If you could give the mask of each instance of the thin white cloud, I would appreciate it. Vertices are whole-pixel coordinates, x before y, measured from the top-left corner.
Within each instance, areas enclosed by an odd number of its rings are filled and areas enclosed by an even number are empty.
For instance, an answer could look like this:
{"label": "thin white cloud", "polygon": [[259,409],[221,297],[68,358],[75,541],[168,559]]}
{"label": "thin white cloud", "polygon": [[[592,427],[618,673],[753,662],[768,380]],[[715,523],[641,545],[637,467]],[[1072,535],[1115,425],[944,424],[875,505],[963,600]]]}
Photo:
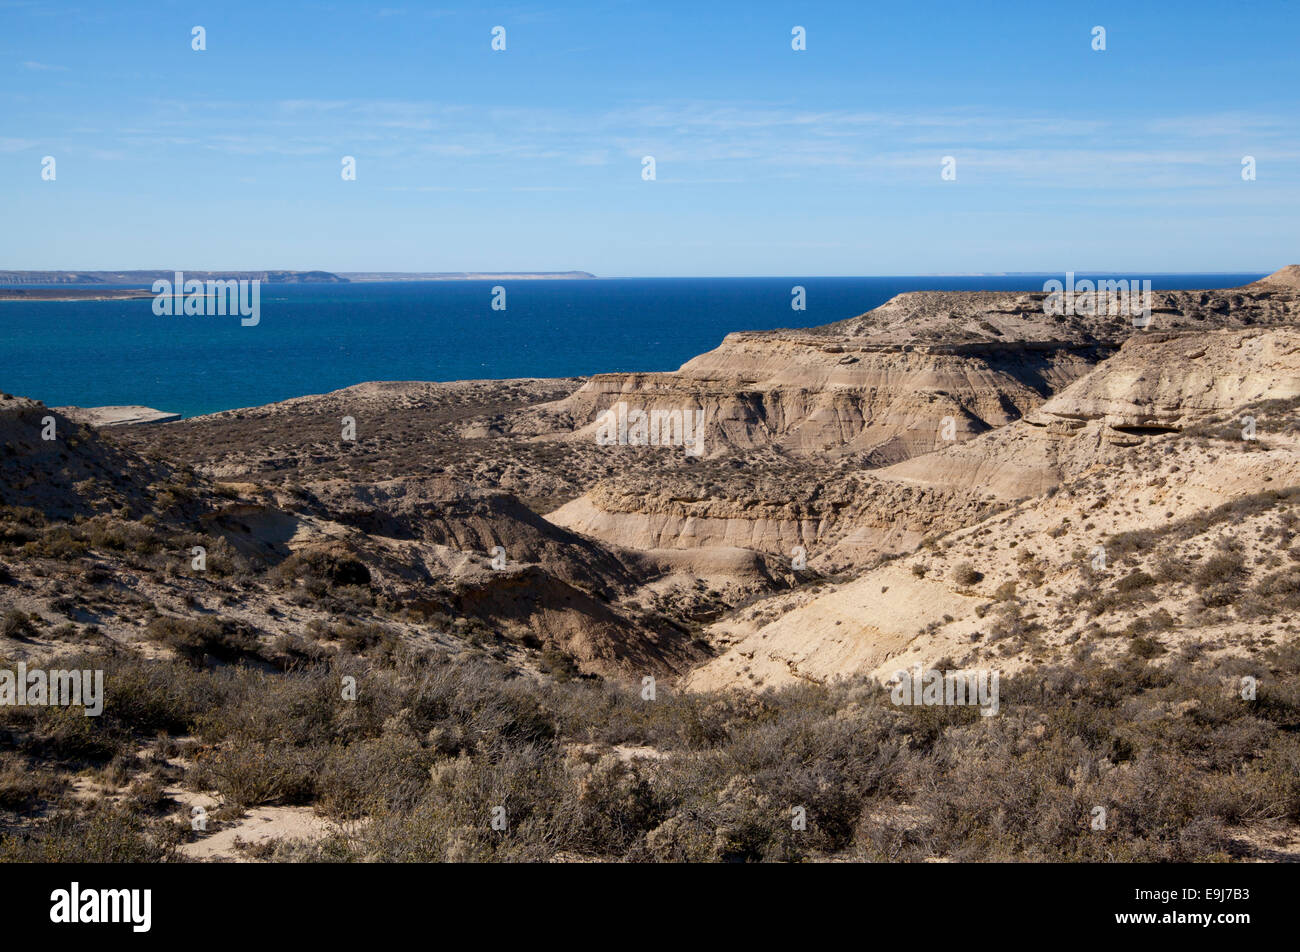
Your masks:
{"label": "thin white cloud", "polygon": [[553,179],[546,187],[570,187],[579,168],[591,175],[614,175],[623,163],[639,168],[641,156],[654,154],[663,180],[704,183],[815,181],[830,176],[850,187],[865,182],[925,182],[936,180],[943,155],[958,157],[959,182],[1033,188],[1197,188],[1238,177],[1241,155],[1253,154],[1275,174],[1300,162],[1300,132],[1291,118],[1252,112],[1138,118],[1017,114],[971,108],[918,114],[854,109],[812,110],[787,104],[703,102],[637,103],[596,113],[555,108],[518,108],[416,100],[317,99],[299,98],[257,104],[235,101],[156,100],[146,109],[133,109],[116,130],[110,117],[97,117],[99,125],[80,134],[104,150],[192,148],[238,156],[306,157],[351,154],[366,162],[385,161],[388,175],[426,177],[433,161],[440,179],[458,179],[471,188],[505,173],[534,180],[541,168]]}

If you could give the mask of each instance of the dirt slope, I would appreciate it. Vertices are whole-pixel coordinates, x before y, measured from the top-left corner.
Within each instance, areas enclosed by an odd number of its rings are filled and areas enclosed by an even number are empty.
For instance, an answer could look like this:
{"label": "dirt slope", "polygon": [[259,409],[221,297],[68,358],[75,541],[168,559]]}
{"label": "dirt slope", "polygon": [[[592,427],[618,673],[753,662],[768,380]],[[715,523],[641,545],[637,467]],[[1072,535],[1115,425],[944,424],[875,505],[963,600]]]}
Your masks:
{"label": "dirt slope", "polygon": [[[1015,667],[1058,655],[1086,636],[1093,645],[1104,640],[1091,617],[1075,608],[1098,600],[1124,627],[1161,610],[1160,629],[1179,627],[1156,643],[1161,651],[1203,630],[1230,632],[1221,650],[1244,651],[1259,647],[1230,611],[1221,619],[1200,601],[1195,571],[1221,551],[1252,554],[1230,580],[1241,612],[1256,604],[1235,594],[1291,584],[1289,575],[1268,580],[1296,563],[1287,557],[1300,478],[1300,330],[1283,328],[1196,335],[1154,335],[1131,341],[1119,355],[1045,405],[1037,416],[1068,423],[1068,429],[1025,420],[927,460],[921,459],[882,471],[879,477],[1003,486],[1024,494],[1026,449],[1037,451],[1050,490],[969,527],[952,532],[904,560],[890,562],[814,597],[802,592],[771,599],[717,625],[712,632],[727,651],[691,674],[691,687],[764,686],[804,679],[821,681],[857,672],[887,677],[898,667],[941,659]],[[1164,540],[1139,562],[1117,534]],[[1097,547],[1112,549],[1106,569],[1093,569]],[[1243,415],[1257,419],[1256,439],[1243,439]],[[1140,566],[1160,582],[1124,582]],[[1176,567],[1152,574],[1155,562]],[[1105,603],[1110,596],[1123,605],[1119,611]]]}

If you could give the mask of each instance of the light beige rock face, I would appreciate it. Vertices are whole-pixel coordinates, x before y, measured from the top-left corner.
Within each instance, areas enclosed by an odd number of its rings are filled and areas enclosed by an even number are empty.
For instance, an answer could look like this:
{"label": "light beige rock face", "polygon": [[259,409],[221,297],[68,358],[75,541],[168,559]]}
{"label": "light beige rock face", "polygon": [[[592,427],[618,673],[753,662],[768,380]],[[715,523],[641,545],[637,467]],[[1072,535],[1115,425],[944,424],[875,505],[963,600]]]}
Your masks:
{"label": "light beige rock face", "polygon": [[746,632],[725,653],[692,671],[683,684],[692,691],[734,687],[759,689],[802,681],[824,683],[839,676],[875,672],[907,648],[916,637],[918,624],[945,615],[967,617],[982,600],[941,579],[918,578],[901,565],[889,564],[866,574],[860,579],[799,605],[775,620]]}
{"label": "light beige rock face", "polygon": [[777,480],[745,482],[743,476],[730,483],[705,487],[680,479],[665,483],[646,478],[604,484],[546,516],[548,521],[582,533],[632,547],[695,550],[721,546],[748,548],[793,560],[801,548],[809,567],[819,571],[837,571],[866,563],[883,554],[910,551],[924,536],[942,533],[977,520],[993,500],[977,492],[954,493],[942,487],[911,485],[878,479],[870,473],[851,472],[797,486]]}
{"label": "light beige rock face", "polygon": [[[574,394],[512,422],[515,431],[544,437],[594,441],[599,415],[623,402],[630,411],[705,411],[705,454],[770,447],[798,456],[863,453],[872,465],[888,464],[941,446],[941,421],[950,418],[957,434],[965,437],[1014,420],[1074,380],[1110,353],[1133,330],[1124,320],[1112,317],[1052,316],[1044,313],[1044,294],[926,292],[900,295],[874,311],[823,327],[729,334],[718,348],[690,360],[674,373],[601,374],[592,378]],[[1228,319],[1207,307],[1218,306],[1216,297],[1204,308],[1183,302],[1178,321],[1211,325]],[[1266,321],[1266,291],[1243,306]]]}
{"label": "light beige rock face", "polygon": [[1132,336],[1115,356],[1014,424],[974,440],[883,469],[879,477],[953,489],[982,489],[1008,500],[1036,495],[1113,458],[1140,439],[1145,431],[1179,430],[1209,415],[1222,413],[1262,400],[1288,400],[1300,394],[1300,332],[1294,326],[1194,333],[1151,333]]}
{"label": "light beige rock face", "polygon": [[1062,481],[1062,458],[1071,451],[1080,451],[1089,460],[1096,460],[1106,446],[1105,436],[1100,429],[1084,431],[1075,426],[1061,423],[1033,427],[1022,420],[977,439],[961,442],[926,456],[914,458],[878,471],[879,478],[924,486],[944,487],[958,491],[989,493],[1001,500],[1013,500],[1043,493]]}
{"label": "light beige rock face", "polygon": [[719,349],[689,362],[673,374],[598,375],[554,409],[578,424],[568,438],[594,442],[600,414],[620,404],[643,412],[704,411],[706,454],[771,446],[797,456],[862,453],[879,466],[942,446],[942,421],[950,417],[956,433],[966,437],[1009,422],[1041,403],[1042,397],[1085,373],[1097,359],[1096,348],[1059,348],[1048,351],[1008,348],[961,354],[892,348],[846,348],[809,339],[777,339],[731,334]]}
{"label": "light beige rock face", "polygon": [[[705,411],[704,456],[732,458],[766,472],[769,458],[807,461],[795,481],[820,487],[816,498],[795,503],[784,485],[768,496],[731,479],[721,499],[707,491],[708,476],[693,480],[678,470],[654,483],[614,477],[549,515],[557,523],[611,542],[676,548],[737,544],[787,556],[795,545],[815,550],[819,566],[845,568],[913,545],[926,534],[953,529],[992,498],[1012,500],[1041,493],[1133,437],[1115,427],[1160,425],[1179,411],[1206,412],[1273,387],[1276,381],[1246,366],[1290,345],[1283,339],[1243,338],[1240,353],[1197,358],[1194,347],[1170,350],[1163,377],[1130,378],[1146,360],[1137,350],[1185,335],[1189,342],[1225,329],[1272,326],[1300,320],[1300,293],[1279,284],[1239,289],[1151,292],[1151,326],[1138,331],[1112,302],[1094,314],[1047,315],[1044,294],[919,292],[900,295],[867,314],[811,330],[731,333],[718,348],[689,361],[674,373],[596,375],[569,397],[526,414],[512,426],[539,439],[594,443],[600,414],[620,404],[645,411]],[[833,460],[876,472],[881,479],[856,483],[862,506],[839,498],[844,471],[824,468]],[[1085,393],[1071,387],[1121,348],[1136,354]],[[1219,359],[1243,368],[1245,381],[1205,381]],[[916,498],[899,486],[941,488],[942,499]],[[973,440],[993,429],[998,440]],[[1092,418],[1106,425],[1081,429]]]}
{"label": "light beige rock face", "polygon": [[1031,422],[1100,420],[1112,428],[1179,428],[1202,416],[1262,399],[1288,399],[1300,393],[1300,334],[1293,328],[1241,331],[1214,331],[1201,334],[1155,334],[1135,336],[1106,365],[1050,400],[1029,417]]}
{"label": "light beige rock face", "polygon": [[543,436],[594,441],[598,416],[621,402],[636,411],[704,410],[707,454],[769,446],[800,456],[862,452],[875,464],[894,462],[942,447],[939,421],[951,416],[959,437],[975,434],[1018,418],[1083,375],[1135,334],[1283,324],[1300,320],[1300,293],[1290,286],[1284,270],[1263,283],[1232,290],[1150,292],[1150,328],[1140,333],[1120,311],[1120,297],[1107,293],[1092,314],[1051,314],[1043,293],[918,292],[899,295],[869,313],[817,328],[729,334],[718,348],[694,358],[672,373],[604,374],[593,377],[574,394],[514,421],[515,430]]}
{"label": "light beige rock face", "polygon": [[[979,485],[1022,500],[1009,508],[944,536],[903,560],[881,565],[811,598],[805,593],[778,595],[711,629],[724,653],[690,673],[690,688],[762,687],[864,673],[887,680],[896,669],[947,659],[1008,670],[1064,652],[1090,629],[1065,594],[1075,588],[1083,600],[1139,567],[1168,576],[1171,589],[1230,531],[1240,547],[1261,552],[1256,571],[1261,579],[1286,560],[1265,558],[1278,524],[1272,506],[1300,484],[1300,328],[1276,327],[1194,334],[1153,334],[1134,337],[1116,356],[1017,423],[950,449],[878,471],[874,478],[954,490]],[[1158,569],[1120,544],[1105,577],[1088,573],[1096,552],[1120,533],[1150,534],[1154,542],[1132,544],[1139,552],[1171,539],[1162,557],[1189,567]],[[1126,623],[1151,610],[1186,611],[1187,591],[1168,595],[1153,582],[1153,594],[1121,616]],[[1257,418],[1256,440],[1242,438],[1242,415]],[[1024,651],[1010,652],[993,641],[1009,637]],[[1015,623],[996,613],[1015,600]],[[1240,513],[1214,509],[1240,502]]]}
{"label": "light beige rock face", "polygon": [[[1126,460],[1112,462],[1107,470],[1070,483],[1052,498],[1037,498],[945,538],[935,547],[875,568],[811,597],[804,593],[776,595],[708,630],[721,654],[690,672],[685,686],[698,691],[731,688],[763,689],[802,681],[825,682],[862,673],[888,681],[896,671],[914,667],[983,667],[1010,673],[1032,662],[1059,660],[1083,639],[1095,639],[1094,648],[1119,654],[1127,650],[1132,636],[1123,634],[1126,625],[1160,610],[1168,611],[1176,626],[1163,639],[1172,647],[1201,642],[1228,654],[1269,635],[1268,629],[1252,636],[1238,625],[1209,622],[1207,633],[1182,624],[1196,613],[1195,561],[1187,561],[1185,585],[1159,585],[1101,628],[1076,606],[1077,591],[1105,593],[1136,569],[1155,572],[1161,556],[1178,560],[1204,559],[1227,533],[1260,556],[1252,580],[1267,576],[1277,514],[1264,503],[1259,513],[1206,515],[1217,508],[1273,490],[1300,485],[1300,449],[1293,438],[1254,452],[1237,443],[1229,456],[1190,446],[1173,449],[1177,434],[1150,438]],[[1145,562],[1127,554],[1114,555],[1103,573],[1090,572],[1091,559],[1118,533],[1158,534],[1165,526],[1207,522],[1190,545],[1172,546]],[[963,564],[980,572],[979,581],[965,584],[954,576]],[[1014,599],[1017,607],[1013,619],[1003,614]]]}

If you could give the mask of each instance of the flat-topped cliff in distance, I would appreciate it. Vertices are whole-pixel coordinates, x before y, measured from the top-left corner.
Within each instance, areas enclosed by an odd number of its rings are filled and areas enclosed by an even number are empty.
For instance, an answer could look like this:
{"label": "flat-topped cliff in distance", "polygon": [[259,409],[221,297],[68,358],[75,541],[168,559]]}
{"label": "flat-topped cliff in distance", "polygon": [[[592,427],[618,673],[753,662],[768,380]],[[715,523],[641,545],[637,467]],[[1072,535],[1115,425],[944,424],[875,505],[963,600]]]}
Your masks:
{"label": "flat-topped cliff in distance", "polygon": [[[345,272],[277,270],[253,271],[204,271],[181,269],[187,278],[198,280],[259,280],[265,283],[324,283],[377,282],[392,283],[433,281],[508,280],[580,280],[595,279],[595,275],[585,271],[535,272],[488,271],[482,272]],[[42,296],[40,292],[26,292],[20,297],[11,297],[2,289],[7,285],[120,285],[149,284],[158,279],[174,280],[175,270],[79,271],[46,270],[42,271],[0,270],[0,300],[65,300],[88,299],[87,294],[79,291],[66,297],[52,298]]]}
{"label": "flat-topped cliff in distance", "polygon": [[104,284],[108,285],[149,284],[158,279],[173,280],[177,270],[182,271],[187,278],[198,280],[257,280],[267,283],[347,283],[347,279],[326,271],[265,270],[259,271],[221,271],[172,269],[168,270],[86,271],[0,271],[0,285],[19,284],[51,285],[56,284]]}
{"label": "flat-topped cliff in distance", "polygon": [[594,279],[596,275],[583,271],[545,272],[524,272],[490,271],[488,272],[339,272],[341,278],[355,282],[404,282],[427,281],[484,280],[549,280]]}
{"label": "flat-topped cliff in distance", "polygon": [[135,300],[153,298],[153,292],[146,288],[129,288],[105,286],[92,288],[72,287],[7,287],[0,284],[0,301],[62,302],[85,301]]}

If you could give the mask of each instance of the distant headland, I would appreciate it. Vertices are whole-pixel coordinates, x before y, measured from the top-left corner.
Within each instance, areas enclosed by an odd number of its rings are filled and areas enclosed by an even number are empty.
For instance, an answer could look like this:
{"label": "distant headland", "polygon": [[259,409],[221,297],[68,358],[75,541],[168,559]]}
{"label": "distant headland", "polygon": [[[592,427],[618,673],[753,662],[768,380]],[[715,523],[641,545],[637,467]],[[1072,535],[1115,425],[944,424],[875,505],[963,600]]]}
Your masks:
{"label": "distant headland", "polygon": [[[0,271],[0,285],[149,285],[160,279],[171,280],[178,269],[160,270],[95,271]],[[326,271],[269,270],[265,271],[206,271],[182,269],[187,277],[199,280],[257,280],[267,283],[346,283],[347,279]]]}
{"label": "distant headland", "polygon": [[[544,272],[344,272],[281,270],[247,271],[204,271],[184,269],[185,276],[200,280],[259,280],[265,283],[338,283],[361,282],[402,282],[456,280],[539,280],[594,279],[595,275],[584,271]],[[52,270],[36,271],[0,270],[0,288],[9,285],[148,285],[159,279],[172,280],[175,270],[75,271]]]}
{"label": "distant headland", "polygon": [[100,301],[146,299],[154,297],[151,291],[145,288],[97,287],[92,288],[80,287],[7,287],[0,283],[0,302],[28,301],[39,302]]}
{"label": "distant headland", "polygon": [[[148,289],[157,280],[172,280],[176,272],[159,270],[99,271],[0,271],[0,301],[98,301],[140,299],[154,296]],[[325,284],[377,282],[391,283],[433,281],[508,280],[557,280],[594,279],[595,275],[582,271],[552,272],[344,272],[276,270],[266,271],[187,271],[186,277],[201,281],[218,280],[255,280],[269,284]]]}
{"label": "distant headland", "polygon": [[562,272],[340,272],[339,277],[345,280],[357,282],[405,282],[428,281],[483,280],[559,280],[594,279],[596,275],[583,271],[566,271]]}

